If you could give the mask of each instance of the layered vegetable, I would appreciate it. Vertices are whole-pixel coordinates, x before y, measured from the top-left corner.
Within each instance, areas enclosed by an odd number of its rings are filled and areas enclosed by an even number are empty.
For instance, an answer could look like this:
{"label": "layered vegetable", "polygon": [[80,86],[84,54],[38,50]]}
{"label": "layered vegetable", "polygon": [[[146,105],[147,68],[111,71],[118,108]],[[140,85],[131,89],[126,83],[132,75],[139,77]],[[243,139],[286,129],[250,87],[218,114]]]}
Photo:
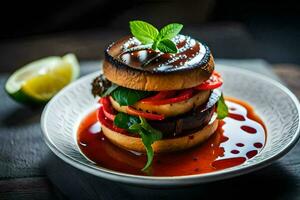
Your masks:
{"label": "layered vegetable", "polygon": [[[151,165],[154,153],[151,145],[156,141],[166,137],[175,136],[178,134],[203,128],[209,121],[213,113],[216,112],[218,119],[224,119],[228,114],[228,109],[220,92],[216,92],[217,88],[221,87],[223,81],[219,73],[214,72],[208,80],[193,88],[178,90],[156,92],[135,90],[119,86],[108,81],[103,75],[95,79],[93,83],[93,94],[101,97],[99,101],[101,105],[98,114],[98,119],[102,124],[110,129],[119,133],[128,134],[141,138],[147,154],[147,162],[142,170],[147,170]],[[185,125],[178,128],[180,123]]]}

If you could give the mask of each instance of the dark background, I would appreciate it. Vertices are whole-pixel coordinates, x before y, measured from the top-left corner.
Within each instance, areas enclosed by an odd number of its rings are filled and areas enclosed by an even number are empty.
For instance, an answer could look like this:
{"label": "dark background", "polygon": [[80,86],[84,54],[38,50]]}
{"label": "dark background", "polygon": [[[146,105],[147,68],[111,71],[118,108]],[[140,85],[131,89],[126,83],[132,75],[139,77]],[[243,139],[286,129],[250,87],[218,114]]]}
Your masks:
{"label": "dark background", "polygon": [[[297,2],[288,0],[280,1],[263,1],[255,0],[249,1],[217,0],[135,0],[131,1],[127,0],[120,1],[106,0],[60,0],[26,1],[11,0],[0,6],[0,21],[1,25],[0,42],[0,51],[5,54],[0,55],[0,71],[11,71],[6,69],[14,69],[32,60],[45,56],[65,53],[72,50],[82,59],[102,59],[102,45],[98,45],[100,51],[94,54],[95,48],[83,49],[92,43],[95,38],[95,46],[99,40],[109,42],[114,39],[128,33],[128,21],[135,19],[145,20],[159,27],[171,22],[179,22],[185,25],[183,32],[206,41],[213,50],[215,57],[222,58],[263,58],[272,63],[289,63],[300,64],[299,48],[300,44],[300,7]],[[48,44],[47,50],[42,46]],[[250,49],[245,54],[244,49]],[[111,32],[115,33],[112,38]]]}

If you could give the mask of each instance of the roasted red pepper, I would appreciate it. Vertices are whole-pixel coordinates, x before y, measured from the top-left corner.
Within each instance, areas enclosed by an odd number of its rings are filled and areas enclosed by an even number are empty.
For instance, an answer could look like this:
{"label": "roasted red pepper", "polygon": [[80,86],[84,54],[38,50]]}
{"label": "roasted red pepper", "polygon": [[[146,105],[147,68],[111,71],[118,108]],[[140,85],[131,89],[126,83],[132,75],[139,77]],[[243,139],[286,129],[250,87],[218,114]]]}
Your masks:
{"label": "roasted red pepper", "polygon": [[99,100],[99,101],[103,106],[103,111],[106,117],[111,120],[113,121],[115,117],[115,113],[116,114],[112,106],[111,107],[111,103],[108,97],[104,97]]}
{"label": "roasted red pepper", "polygon": [[106,127],[114,131],[121,133],[126,133],[128,132],[124,129],[118,127],[114,125],[113,121],[106,117],[104,113],[104,108],[105,107],[101,106],[100,107],[98,110],[98,112],[97,117],[100,123]]}
{"label": "roasted red pepper", "polygon": [[[178,95],[174,97],[169,98],[165,98],[163,97],[168,97],[172,96],[177,92],[175,91],[165,91],[161,92],[156,95],[157,96],[162,97],[160,98],[157,97],[155,98],[154,99],[155,95],[152,99],[151,97],[144,99],[143,99],[139,102],[146,103],[153,105],[161,105],[175,103],[183,101],[188,99],[192,97],[194,93],[193,94],[193,89],[184,89],[186,90],[179,91]],[[166,94],[168,95],[159,94],[162,93]]]}
{"label": "roasted red pepper", "polygon": [[200,90],[210,90],[215,89],[221,87],[221,86],[223,83],[223,79],[222,79],[220,74],[218,72],[214,71],[210,78],[206,81],[195,87],[195,89]]}

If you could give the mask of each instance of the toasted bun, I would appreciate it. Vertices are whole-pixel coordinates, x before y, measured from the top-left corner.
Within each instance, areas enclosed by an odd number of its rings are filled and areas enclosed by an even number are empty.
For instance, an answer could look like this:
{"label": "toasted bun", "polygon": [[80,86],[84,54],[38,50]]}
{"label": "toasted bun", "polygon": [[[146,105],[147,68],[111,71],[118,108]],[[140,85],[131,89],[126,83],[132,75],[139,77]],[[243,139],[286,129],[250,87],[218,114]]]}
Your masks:
{"label": "toasted bun", "polygon": [[[202,129],[194,133],[185,136],[161,140],[157,141],[152,145],[154,152],[158,153],[178,151],[190,148],[205,141],[207,139],[217,130],[218,124],[218,119],[215,119],[213,122],[207,125]],[[111,142],[120,147],[124,149],[131,150],[139,152],[146,152],[143,144],[141,138],[136,137],[132,137],[127,135],[116,132],[102,125],[102,130],[104,134]]]}
{"label": "toasted bun", "polygon": [[[165,69],[159,65],[148,67],[132,66],[122,61],[119,57],[122,52],[122,47],[128,39],[124,38],[109,46],[109,47],[105,52],[105,59],[103,65],[103,72],[107,79],[116,84],[125,87],[138,90],[151,91],[176,90],[194,87],[202,83],[210,77],[214,69],[214,59],[207,46],[198,42],[197,41],[198,48],[202,48],[205,53],[201,54],[202,57],[192,65],[186,65],[170,67]],[[190,56],[196,56],[199,54],[186,54]],[[175,53],[174,57],[181,56],[176,54]]]}

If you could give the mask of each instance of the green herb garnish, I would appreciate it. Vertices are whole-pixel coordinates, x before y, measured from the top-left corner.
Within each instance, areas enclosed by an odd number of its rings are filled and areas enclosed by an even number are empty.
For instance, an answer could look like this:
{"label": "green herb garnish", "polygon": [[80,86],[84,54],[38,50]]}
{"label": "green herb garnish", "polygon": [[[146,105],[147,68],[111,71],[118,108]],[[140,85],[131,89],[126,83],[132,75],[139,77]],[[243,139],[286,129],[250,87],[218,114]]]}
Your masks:
{"label": "green herb garnish", "polygon": [[119,87],[112,91],[111,95],[115,101],[117,101],[121,106],[125,106],[132,105],[141,99],[142,99],[154,93],[151,92],[138,90],[136,90],[130,89],[119,86]]}
{"label": "green herb garnish", "polygon": [[121,106],[125,106],[132,105],[141,99],[142,99],[153,94],[153,92],[137,90],[135,90],[119,86],[116,84],[109,82],[103,75],[98,77],[92,82],[92,93],[95,97],[96,96],[104,97],[109,95],[113,97],[115,101],[117,101]]}
{"label": "green herb garnish", "polygon": [[152,25],[146,22],[142,21],[135,20],[135,21],[129,21],[131,32],[138,40],[144,44],[150,44],[154,43],[156,39],[159,34],[159,31]]}
{"label": "green herb garnish", "polygon": [[116,116],[114,120],[114,124],[119,127],[125,129],[127,129],[128,130],[132,125],[140,123],[140,119],[138,117],[126,114],[126,113],[119,112]]}
{"label": "green herb garnish", "polygon": [[162,137],[162,133],[152,127],[148,123],[144,118],[140,117],[139,118],[134,116],[119,112],[116,116],[114,120],[114,124],[119,127],[128,130],[129,132],[139,134],[141,137],[146,150],[147,156],[147,162],[142,171],[145,171],[151,166],[153,159],[154,154],[153,149],[151,145],[156,141],[161,139]]}
{"label": "green herb garnish", "polygon": [[162,40],[159,44],[158,42],[157,48],[161,51],[164,52],[173,53],[177,53],[177,48],[175,44],[170,40],[168,39],[164,39],[166,40]]}
{"label": "green herb garnish", "polygon": [[228,108],[225,102],[223,95],[223,93],[222,93],[217,103],[217,116],[218,114],[217,118],[219,119],[223,119],[228,116]]}
{"label": "green herb garnish", "polygon": [[160,30],[160,31],[152,25],[148,23],[143,21],[136,20],[134,21],[129,21],[131,32],[135,38],[136,37],[142,44],[148,45],[146,44],[152,44],[151,48],[155,50],[158,49],[162,52],[169,53],[177,53],[178,50],[175,44],[171,39],[175,37],[181,30],[184,26],[182,24],[174,23],[167,25]]}
{"label": "green herb garnish", "polygon": [[109,95],[120,86],[117,86],[119,85],[113,84],[108,88],[101,94],[99,95],[102,97],[108,96]]}
{"label": "green herb garnish", "polygon": [[154,153],[153,151],[152,144],[156,141],[161,139],[162,137],[162,133],[159,131],[150,126],[144,118],[140,117],[140,124],[135,124],[129,127],[129,130],[135,131],[139,133],[142,139],[142,141],[145,147],[147,155],[147,162],[143,169],[142,170],[144,171],[148,169],[151,165],[153,160]]}

